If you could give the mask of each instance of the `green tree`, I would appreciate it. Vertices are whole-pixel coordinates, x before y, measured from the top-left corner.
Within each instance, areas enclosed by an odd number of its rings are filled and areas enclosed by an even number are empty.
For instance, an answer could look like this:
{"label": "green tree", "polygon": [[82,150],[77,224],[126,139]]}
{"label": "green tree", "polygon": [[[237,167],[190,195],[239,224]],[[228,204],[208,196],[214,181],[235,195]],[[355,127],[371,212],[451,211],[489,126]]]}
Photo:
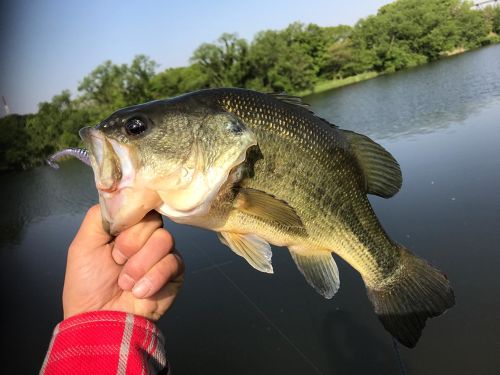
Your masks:
{"label": "green tree", "polygon": [[0,118],[0,128],[2,131],[2,137],[0,137],[0,170],[17,169],[26,169],[30,167],[34,164],[31,155],[30,145],[31,139],[30,133],[26,128],[26,122],[29,116],[13,114]]}
{"label": "green tree", "polygon": [[317,47],[313,47],[307,43],[308,34],[312,29],[306,30],[302,24],[296,23],[281,31],[267,31],[257,34],[251,46],[249,57],[253,79],[248,83],[248,87],[261,90],[294,92],[312,88],[317,79],[319,67],[315,62],[314,57],[320,57],[320,51],[314,55],[311,50],[321,51]]}
{"label": "green tree", "polygon": [[125,90],[124,94],[124,98],[126,105],[136,104],[148,101],[153,99],[151,95],[152,87],[152,80],[155,76],[155,70],[158,65],[155,61],[144,55],[138,55],[133,60],[130,66],[127,67],[125,71],[124,82],[124,86]]}
{"label": "green tree", "polygon": [[54,96],[51,102],[44,102],[40,104],[37,114],[30,117],[27,122],[27,128],[31,136],[30,148],[35,159],[41,160],[55,151],[67,147],[75,147],[80,145],[80,139],[78,135],[78,130],[83,127],[94,123],[91,117],[91,112],[87,109],[81,106],[81,102],[77,100],[71,100],[71,96],[69,91],[63,91],[61,94]]}
{"label": "green tree", "polygon": [[319,76],[322,78],[331,79],[336,77],[341,79],[343,75],[342,73],[345,67],[353,58],[353,52],[351,36],[353,30],[352,27],[344,25],[339,25],[341,26],[324,28],[325,31],[326,49],[324,56],[321,62]]}
{"label": "green tree", "polygon": [[248,43],[243,39],[238,38],[236,34],[223,33],[214,44],[208,43],[203,44],[195,50],[191,59],[191,63],[198,64],[202,72],[206,76],[208,87],[236,86],[244,87],[248,77]]}
{"label": "green tree", "polygon": [[37,115],[25,117],[7,116],[0,121],[5,130],[0,145],[0,168],[26,168],[41,161],[49,154],[60,148],[80,145],[78,130],[83,126],[99,122],[119,108],[155,99],[169,97],[204,88],[227,86],[243,87],[265,91],[296,93],[313,88],[318,81],[344,77],[370,71],[391,72],[432,61],[457,50],[473,48],[500,40],[500,7],[490,7],[483,10],[471,9],[471,2],[458,0],[397,0],[380,8],[376,15],[362,19],[353,27],[348,26],[322,27],[312,24],[293,23],[283,30],[268,30],[258,33],[251,43],[232,34],[223,33],[215,43],[205,43],[195,50],[189,66],[168,69],[156,74],[156,63],[147,56],[137,55],[130,64],[115,64],[107,60],[83,79],[79,87],[80,96],[73,99],[68,91],[64,91],[49,102],[40,103]]}
{"label": "green tree", "polygon": [[480,45],[486,39],[488,28],[483,15],[480,11],[471,10],[471,3],[458,0],[400,0],[381,7],[376,15],[359,21],[355,26],[352,36],[352,45],[354,50],[353,59],[346,69],[351,73],[358,73],[364,70],[387,71],[393,71],[421,64],[439,57],[458,48],[472,48]]}
{"label": "green tree", "polygon": [[147,101],[152,99],[151,92],[151,81],[155,73],[155,68],[157,64],[149,58],[143,55],[138,55],[133,60],[130,66],[123,64],[117,65],[108,60],[100,65],[87,76],[83,79],[78,88],[82,95],[80,99],[84,106],[92,108],[93,116],[96,121],[109,115],[116,110],[123,107]]}
{"label": "green tree", "polygon": [[471,3],[465,2],[460,5],[460,11],[457,16],[457,23],[460,25],[459,30],[460,44],[465,48],[473,48],[478,47],[483,44],[489,32],[488,25],[485,21],[484,13],[470,8]]}
{"label": "green tree", "polygon": [[497,33],[495,34],[500,34],[500,7],[498,6],[494,8],[493,7],[492,18],[492,32]]}
{"label": "green tree", "polygon": [[151,81],[151,95],[155,98],[160,99],[174,96],[188,92],[209,87],[209,78],[200,64],[195,63],[187,67],[170,68],[154,76]]}

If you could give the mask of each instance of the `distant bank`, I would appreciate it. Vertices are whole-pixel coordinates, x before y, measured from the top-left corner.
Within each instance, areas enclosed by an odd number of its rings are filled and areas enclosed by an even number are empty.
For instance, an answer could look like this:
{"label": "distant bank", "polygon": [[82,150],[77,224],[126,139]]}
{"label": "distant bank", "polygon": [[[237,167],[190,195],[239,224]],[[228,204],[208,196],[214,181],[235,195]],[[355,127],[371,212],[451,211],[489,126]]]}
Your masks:
{"label": "distant bank", "polygon": [[[294,93],[296,95],[302,97],[306,97],[310,95],[321,93],[341,87],[346,86],[364,81],[375,78],[381,75],[389,73],[383,72],[377,72],[371,71],[362,73],[352,76],[340,79],[333,79],[328,81],[324,81],[316,84],[312,89],[305,90]],[[475,50],[482,47],[467,49],[462,47],[443,53],[440,59],[450,58],[461,54]],[[500,40],[496,39],[491,44],[485,46],[487,47],[496,44],[500,44]]]}
{"label": "distant bank", "polygon": [[137,55],[130,64],[117,64],[107,60],[82,79],[76,96],[66,90],[53,97],[51,101],[40,103],[37,114],[18,117],[11,115],[0,119],[0,126],[3,131],[0,141],[0,169],[28,169],[43,162],[48,155],[60,149],[81,146],[77,131],[84,124],[95,124],[120,108],[156,99],[173,97],[186,92],[215,87],[239,87],[266,92],[283,92],[302,96],[325,91],[421,65],[460,53],[500,42],[500,6],[472,10],[470,2],[459,0],[397,0],[380,8],[376,14],[360,20],[353,26],[343,25],[324,27],[312,24],[306,25],[296,22],[281,30],[263,30],[250,41],[240,38],[235,34],[223,33],[215,43],[203,43],[194,51],[188,66],[167,69],[160,72],[156,71],[157,64],[146,55]]}

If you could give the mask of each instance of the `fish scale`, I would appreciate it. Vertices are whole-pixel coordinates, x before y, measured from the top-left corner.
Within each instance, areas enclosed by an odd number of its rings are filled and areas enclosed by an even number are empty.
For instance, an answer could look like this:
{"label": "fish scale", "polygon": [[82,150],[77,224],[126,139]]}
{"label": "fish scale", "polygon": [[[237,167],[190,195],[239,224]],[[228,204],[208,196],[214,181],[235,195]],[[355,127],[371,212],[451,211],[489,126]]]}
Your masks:
{"label": "fish scale", "polygon": [[[89,151],[89,159],[95,175],[105,226],[112,235],[135,224],[153,208],[176,222],[206,228],[217,232],[221,241],[259,271],[273,273],[270,244],[287,247],[297,267],[311,286],[326,298],[333,298],[340,285],[339,272],[331,253],[335,252],[359,272],[367,288],[367,294],[383,326],[400,342],[409,347],[415,347],[427,319],[440,315],[454,305],[454,295],[448,280],[441,272],[390,239],[379,222],[367,198],[368,193],[388,198],[400,191],[402,176],[398,163],[386,150],[366,136],[339,128],[316,116],[296,97],[266,94],[244,89],[225,88],[201,90],[170,99],[150,102],[119,110],[93,128],[82,128],[80,134]],[[81,155],[72,151],[54,154],[54,161],[61,155]]]}
{"label": "fish scale", "polygon": [[[329,251],[333,251],[345,259],[361,273],[366,280],[381,280],[394,271],[396,261],[392,261],[399,254],[378,223],[372,210],[367,210],[369,204],[362,202],[356,207],[351,205],[351,210],[340,210],[344,202],[351,202],[352,198],[367,201],[365,193],[357,194],[362,191],[362,182],[357,178],[360,174],[348,153],[349,149],[345,143],[333,137],[332,132],[336,131],[332,126],[324,125],[324,121],[312,116],[304,108],[294,108],[290,104],[278,102],[268,104],[261,100],[232,95],[222,96],[221,103],[227,110],[236,114],[256,133],[260,148],[265,157],[255,164],[255,178],[244,181],[245,186],[265,191],[287,202],[297,210],[307,227],[309,245]],[[370,217],[372,223],[368,226],[356,225],[352,219],[360,216]],[[317,172],[319,168],[328,171],[343,171],[342,175]],[[324,187],[325,194],[317,195],[315,189],[316,185]],[[268,164],[279,165],[279,170],[274,169],[274,173],[269,173]],[[255,116],[255,108],[262,108],[263,116]],[[289,187],[301,181],[305,183],[290,191]],[[304,166],[302,170],[296,171],[296,165]],[[351,223],[350,230],[343,223]],[[239,216],[237,220],[249,220]],[[299,112],[307,112],[306,116]],[[270,232],[267,237],[274,236]],[[377,265],[371,266],[374,261]]]}

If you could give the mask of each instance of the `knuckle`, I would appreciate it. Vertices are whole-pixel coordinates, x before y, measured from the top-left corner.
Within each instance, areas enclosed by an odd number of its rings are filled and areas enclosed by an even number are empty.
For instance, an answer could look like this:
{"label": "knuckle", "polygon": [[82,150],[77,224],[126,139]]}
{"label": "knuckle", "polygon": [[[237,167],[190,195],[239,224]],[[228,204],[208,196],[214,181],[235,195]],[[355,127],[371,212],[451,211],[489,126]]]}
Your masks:
{"label": "knuckle", "polygon": [[168,247],[169,250],[173,248],[174,244],[174,239],[170,232],[169,232],[163,228],[158,228],[155,232],[155,234],[158,238],[164,245]]}
{"label": "knuckle", "polygon": [[158,267],[151,271],[150,277],[152,281],[156,288],[159,289],[175,276],[177,272],[177,265],[172,261],[168,255],[162,260]]}
{"label": "knuckle", "polygon": [[131,276],[135,281],[137,281],[146,274],[147,270],[147,269],[144,265],[139,262],[134,262],[134,259],[130,259],[125,265],[123,271],[124,272]]}
{"label": "knuckle", "polygon": [[150,273],[150,278],[156,289],[160,289],[168,280],[169,276],[169,272],[167,268],[165,267],[159,267],[161,268],[157,268],[151,272]]}
{"label": "knuckle", "polygon": [[125,256],[129,257],[134,254],[139,250],[139,247],[136,242],[134,238],[128,234],[129,233],[124,232],[117,237],[115,241],[115,245]]}

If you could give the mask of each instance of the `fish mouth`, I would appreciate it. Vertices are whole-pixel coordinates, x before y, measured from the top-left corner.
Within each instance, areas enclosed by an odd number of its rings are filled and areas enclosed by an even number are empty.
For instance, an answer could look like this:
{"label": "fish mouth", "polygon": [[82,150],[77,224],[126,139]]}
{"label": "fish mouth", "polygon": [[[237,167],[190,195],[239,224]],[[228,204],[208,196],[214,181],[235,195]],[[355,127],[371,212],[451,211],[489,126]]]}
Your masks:
{"label": "fish mouth", "polygon": [[101,130],[90,127],[80,129],[79,134],[89,151],[90,164],[94,172],[95,183],[98,192],[104,226],[111,234],[115,235],[140,221],[157,204],[155,197],[136,186],[136,179],[137,163],[133,149],[129,146],[107,137]]}
{"label": "fish mouth", "polygon": [[91,127],[85,127],[80,130],[79,134],[87,147],[89,154],[90,163],[94,171],[96,186],[99,191],[110,193],[129,187],[133,186],[136,173],[138,168],[136,154],[131,147],[117,141],[108,137],[99,130]]}
{"label": "fish mouth", "polygon": [[90,152],[90,159],[91,165],[94,171],[96,186],[99,191],[110,193],[118,190],[123,177],[122,164],[119,154],[124,152],[117,153],[115,148],[119,149],[123,148],[117,142],[114,148],[111,142],[103,133],[96,129],[90,127],[86,127],[80,130],[79,134]]}

